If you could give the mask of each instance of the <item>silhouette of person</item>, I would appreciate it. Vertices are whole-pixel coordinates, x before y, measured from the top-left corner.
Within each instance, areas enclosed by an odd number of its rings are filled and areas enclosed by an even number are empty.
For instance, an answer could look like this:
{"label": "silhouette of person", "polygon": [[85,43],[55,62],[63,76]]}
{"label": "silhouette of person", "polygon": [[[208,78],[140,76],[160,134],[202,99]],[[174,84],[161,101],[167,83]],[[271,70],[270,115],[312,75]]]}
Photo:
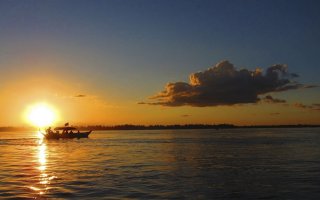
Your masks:
{"label": "silhouette of person", "polygon": [[50,126],[46,131],[49,135],[52,131]]}

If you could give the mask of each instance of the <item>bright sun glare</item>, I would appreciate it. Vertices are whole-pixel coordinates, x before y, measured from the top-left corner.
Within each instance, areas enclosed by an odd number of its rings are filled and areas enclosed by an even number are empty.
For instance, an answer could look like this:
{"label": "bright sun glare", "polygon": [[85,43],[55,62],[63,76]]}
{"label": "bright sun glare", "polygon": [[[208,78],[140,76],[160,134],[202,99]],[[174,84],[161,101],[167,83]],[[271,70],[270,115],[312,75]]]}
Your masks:
{"label": "bright sun glare", "polygon": [[39,103],[29,107],[29,108],[27,112],[27,118],[28,122],[35,126],[39,127],[43,127],[51,125],[57,119],[57,115],[55,111],[52,107],[47,104],[43,103]]}

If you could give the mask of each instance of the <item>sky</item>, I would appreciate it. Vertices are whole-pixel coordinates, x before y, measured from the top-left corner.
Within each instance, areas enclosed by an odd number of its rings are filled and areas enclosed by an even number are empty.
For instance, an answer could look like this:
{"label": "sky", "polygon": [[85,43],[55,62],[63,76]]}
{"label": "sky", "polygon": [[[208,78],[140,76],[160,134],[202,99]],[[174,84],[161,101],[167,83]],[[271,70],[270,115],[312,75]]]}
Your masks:
{"label": "sky", "polygon": [[188,124],[200,123],[213,124],[228,123],[240,125],[279,124],[320,124],[319,56],[320,32],[320,1],[282,1],[264,0],[221,1],[209,0],[90,0],[85,1],[39,0],[14,1],[10,0],[0,0],[0,126],[19,126],[28,124],[25,114],[32,105],[44,103],[54,108],[58,116],[55,123],[59,124],[66,122],[82,125],[102,124],[106,125],[125,124]]}

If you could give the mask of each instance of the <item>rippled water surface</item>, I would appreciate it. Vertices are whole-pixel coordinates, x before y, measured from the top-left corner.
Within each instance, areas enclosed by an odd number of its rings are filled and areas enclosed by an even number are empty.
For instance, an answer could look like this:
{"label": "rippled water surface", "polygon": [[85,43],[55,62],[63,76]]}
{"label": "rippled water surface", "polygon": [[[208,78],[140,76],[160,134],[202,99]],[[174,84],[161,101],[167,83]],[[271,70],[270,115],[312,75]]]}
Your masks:
{"label": "rippled water surface", "polygon": [[91,198],[102,199],[205,199],[320,199],[320,128],[304,128],[302,129],[244,129],[222,130],[179,130],[143,131],[97,131],[92,133],[89,139],[48,141],[39,139],[36,132],[0,132],[0,199],[7,199],[87,199]]}

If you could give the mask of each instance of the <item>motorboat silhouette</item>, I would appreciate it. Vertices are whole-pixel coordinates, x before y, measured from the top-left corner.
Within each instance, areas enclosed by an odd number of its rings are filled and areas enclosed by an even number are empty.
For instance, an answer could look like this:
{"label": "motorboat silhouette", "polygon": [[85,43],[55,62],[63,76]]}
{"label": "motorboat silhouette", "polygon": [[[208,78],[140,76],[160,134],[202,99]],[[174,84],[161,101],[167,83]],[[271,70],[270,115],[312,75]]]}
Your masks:
{"label": "motorboat silhouette", "polygon": [[78,138],[88,138],[89,135],[92,131],[93,130],[80,132],[77,128],[66,125],[68,126],[58,127],[54,128],[54,131],[53,131],[50,126],[47,130],[46,128],[46,134],[42,133],[46,139],[57,139],[64,138],[69,139]]}

